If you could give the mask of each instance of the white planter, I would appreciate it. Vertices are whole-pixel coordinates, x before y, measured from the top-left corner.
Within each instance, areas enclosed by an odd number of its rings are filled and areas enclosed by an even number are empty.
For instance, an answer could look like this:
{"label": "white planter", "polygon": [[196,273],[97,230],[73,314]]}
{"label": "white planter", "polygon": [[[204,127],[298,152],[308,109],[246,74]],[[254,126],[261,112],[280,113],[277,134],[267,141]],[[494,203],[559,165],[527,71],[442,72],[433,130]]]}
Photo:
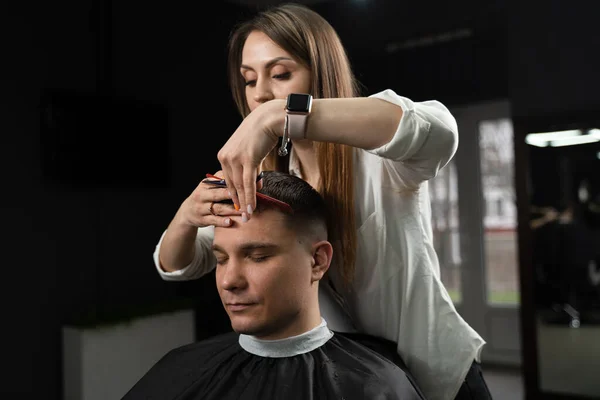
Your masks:
{"label": "white planter", "polygon": [[192,343],[195,339],[194,313],[192,309],[139,318],[126,323],[95,328],[63,327],[63,364],[64,400],[118,400],[164,355],[173,348]]}

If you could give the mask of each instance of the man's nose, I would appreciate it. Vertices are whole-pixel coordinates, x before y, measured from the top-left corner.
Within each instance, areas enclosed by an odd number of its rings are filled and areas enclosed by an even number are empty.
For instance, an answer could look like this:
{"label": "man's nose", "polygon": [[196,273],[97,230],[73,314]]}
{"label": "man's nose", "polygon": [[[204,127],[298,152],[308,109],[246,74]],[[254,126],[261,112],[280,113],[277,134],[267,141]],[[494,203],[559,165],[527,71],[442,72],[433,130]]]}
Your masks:
{"label": "man's nose", "polygon": [[220,285],[224,290],[233,291],[243,289],[246,287],[247,283],[242,262],[234,259],[230,258],[225,266],[221,267],[225,270],[221,272],[220,281]]}

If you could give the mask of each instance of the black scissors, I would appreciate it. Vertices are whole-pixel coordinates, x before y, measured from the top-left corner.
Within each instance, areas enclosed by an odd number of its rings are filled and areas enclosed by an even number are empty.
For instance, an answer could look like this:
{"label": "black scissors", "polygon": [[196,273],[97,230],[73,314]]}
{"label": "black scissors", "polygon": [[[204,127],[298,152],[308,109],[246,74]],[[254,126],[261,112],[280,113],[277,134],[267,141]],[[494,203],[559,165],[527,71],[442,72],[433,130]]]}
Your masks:
{"label": "black scissors", "polygon": [[[257,199],[274,206],[279,208],[283,211],[288,213],[293,214],[293,210],[290,205],[284,202],[274,198],[266,195],[259,192],[256,192]],[[224,179],[211,174],[206,173],[206,177],[213,180],[205,180],[204,183],[205,183],[222,187],[226,187],[226,183]],[[257,183],[264,177],[262,172],[257,175]]]}

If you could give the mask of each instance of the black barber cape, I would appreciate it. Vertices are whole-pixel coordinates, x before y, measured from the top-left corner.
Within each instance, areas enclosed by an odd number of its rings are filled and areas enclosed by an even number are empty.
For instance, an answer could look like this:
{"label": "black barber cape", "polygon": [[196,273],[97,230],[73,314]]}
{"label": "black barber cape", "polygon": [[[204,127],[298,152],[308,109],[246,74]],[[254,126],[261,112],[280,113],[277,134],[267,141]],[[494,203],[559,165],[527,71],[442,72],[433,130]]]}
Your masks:
{"label": "black barber cape", "polygon": [[[160,400],[335,400],[403,400],[424,399],[404,370],[368,347],[342,334],[332,333],[323,319],[318,327],[299,336],[278,340],[266,341],[235,333],[222,334],[197,343],[182,346],[170,351],[151,368],[130,390],[121,400],[155,399]],[[374,343],[378,340],[371,338],[369,342]]]}

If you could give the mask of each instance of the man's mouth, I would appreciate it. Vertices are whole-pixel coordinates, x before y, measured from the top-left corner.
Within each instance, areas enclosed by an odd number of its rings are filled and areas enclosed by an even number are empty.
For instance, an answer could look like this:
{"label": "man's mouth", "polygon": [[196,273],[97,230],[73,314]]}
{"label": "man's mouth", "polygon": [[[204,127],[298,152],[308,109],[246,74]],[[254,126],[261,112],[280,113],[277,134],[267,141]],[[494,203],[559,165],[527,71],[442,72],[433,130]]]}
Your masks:
{"label": "man's mouth", "polygon": [[233,312],[237,312],[245,310],[250,307],[254,305],[254,303],[227,303],[226,306],[227,309]]}

